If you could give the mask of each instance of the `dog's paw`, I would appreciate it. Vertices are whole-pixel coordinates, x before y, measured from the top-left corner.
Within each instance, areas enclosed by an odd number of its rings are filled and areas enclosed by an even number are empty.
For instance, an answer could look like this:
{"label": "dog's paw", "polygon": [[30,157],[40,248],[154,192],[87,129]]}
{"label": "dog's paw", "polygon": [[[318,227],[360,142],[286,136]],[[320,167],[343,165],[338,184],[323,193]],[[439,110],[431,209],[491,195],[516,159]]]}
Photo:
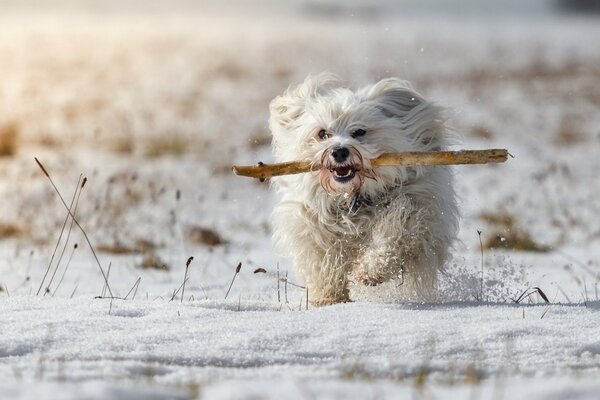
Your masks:
{"label": "dog's paw", "polygon": [[355,278],[357,282],[362,284],[366,286],[376,286],[384,282],[384,278],[382,276],[375,274],[369,274],[365,271],[357,271],[355,274]]}
{"label": "dog's paw", "polygon": [[352,301],[347,297],[343,297],[345,298],[323,298],[309,301],[311,302],[309,303],[315,307],[320,307],[332,305],[342,303],[348,303]]}
{"label": "dog's paw", "polygon": [[318,307],[332,305],[340,303],[346,303],[351,302],[349,295],[349,291],[345,289],[343,293],[329,294],[325,294],[321,293],[321,295],[310,299],[309,301],[313,306]]}

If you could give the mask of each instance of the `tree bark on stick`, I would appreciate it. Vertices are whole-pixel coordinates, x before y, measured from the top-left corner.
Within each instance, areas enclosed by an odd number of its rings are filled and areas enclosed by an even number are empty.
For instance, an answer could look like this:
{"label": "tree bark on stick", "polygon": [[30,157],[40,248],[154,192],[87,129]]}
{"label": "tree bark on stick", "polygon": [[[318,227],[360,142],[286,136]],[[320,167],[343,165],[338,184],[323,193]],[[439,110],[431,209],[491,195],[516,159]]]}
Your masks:
{"label": "tree bark on stick", "polygon": [[[371,167],[398,166],[422,166],[447,165],[501,163],[506,161],[508,156],[508,151],[504,149],[488,149],[484,150],[437,151],[425,152],[413,152],[385,153],[376,158],[370,160]],[[232,169],[236,175],[250,177],[264,180],[276,176],[304,173],[321,169],[323,165],[312,163],[309,161],[293,161],[285,163],[265,164],[260,161],[257,165],[249,166],[233,166]]]}

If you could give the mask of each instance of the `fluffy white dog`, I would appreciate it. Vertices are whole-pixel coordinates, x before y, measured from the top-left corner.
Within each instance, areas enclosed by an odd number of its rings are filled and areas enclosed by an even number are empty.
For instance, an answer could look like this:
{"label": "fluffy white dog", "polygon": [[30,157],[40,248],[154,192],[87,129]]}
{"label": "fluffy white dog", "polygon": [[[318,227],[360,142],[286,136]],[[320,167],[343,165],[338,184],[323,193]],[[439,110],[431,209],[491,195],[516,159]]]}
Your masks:
{"label": "fluffy white dog", "polygon": [[369,160],[385,152],[442,150],[448,145],[448,135],[444,124],[443,109],[427,101],[412,89],[406,81],[390,78],[356,91],[342,87],[333,75],[322,74],[308,77],[303,83],[289,89],[270,103],[270,126],[273,136],[273,147],[277,161],[306,160],[326,166],[319,171],[276,178],[271,180],[283,196],[272,215],[275,244],[283,253],[291,258],[297,273],[309,290],[309,297],[316,306],[350,301],[349,282],[371,286],[393,280],[407,298],[428,299],[435,291],[438,273],[444,266],[458,227],[458,214],[451,170],[447,167],[371,167]]}

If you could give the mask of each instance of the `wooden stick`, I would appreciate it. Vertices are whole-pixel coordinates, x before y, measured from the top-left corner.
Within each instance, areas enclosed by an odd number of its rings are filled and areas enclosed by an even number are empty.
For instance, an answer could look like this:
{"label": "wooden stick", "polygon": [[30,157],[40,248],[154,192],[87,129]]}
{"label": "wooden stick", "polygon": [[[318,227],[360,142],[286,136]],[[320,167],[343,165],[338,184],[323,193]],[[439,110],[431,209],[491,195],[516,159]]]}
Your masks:
{"label": "wooden stick", "polygon": [[[369,160],[372,167],[394,166],[420,166],[443,165],[474,164],[501,163],[507,161],[508,151],[504,149],[488,149],[486,150],[435,151],[427,152],[415,152],[385,153],[374,159]],[[232,169],[236,175],[256,178],[263,180],[276,176],[304,173],[321,169],[323,165],[312,163],[309,161],[294,161],[290,162],[273,164],[265,164],[261,162],[253,166],[233,166]]]}

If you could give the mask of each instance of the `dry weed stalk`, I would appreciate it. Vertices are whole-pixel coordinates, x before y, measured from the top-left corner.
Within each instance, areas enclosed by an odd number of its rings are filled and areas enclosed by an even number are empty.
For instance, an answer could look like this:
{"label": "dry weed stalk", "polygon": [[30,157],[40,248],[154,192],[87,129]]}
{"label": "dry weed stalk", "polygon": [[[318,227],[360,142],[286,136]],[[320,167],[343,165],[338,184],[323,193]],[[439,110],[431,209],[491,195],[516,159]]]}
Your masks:
{"label": "dry weed stalk", "polygon": [[[109,263],[108,270],[107,268],[106,280],[103,286],[103,288],[100,296],[98,297],[100,298],[104,298],[106,293],[106,289],[108,285],[108,282],[110,275],[112,264],[113,263]],[[111,296],[112,298],[112,295]]]}
{"label": "dry weed stalk", "polygon": [[[44,296],[50,291],[50,287],[54,279],[59,268],[65,252],[71,235],[74,223],[72,219],[68,230],[64,245],[61,252],[47,287],[46,291],[44,292]],[[82,191],[87,181],[87,177],[84,177],[78,192],[73,209],[73,214],[76,215],[78,205]],[[67,214],[67,220],[69,217]]]}
{"label": "dry weed stalk", "polygon": [[226,300],[232,287],[236,277],[239,273],[241,269],[242,263],[240,261],[236,268],[234,275],[227,291],[225,295],[225,298]]}
{"label": "dry weed stalk", "polygon": [[73,221],[81,231],[92,252],[92,253],[97,264],[103,277],[108,290],[111,297],[113,296],[112,291],[108,283],[108,279],[103,269],[99,260],[92,244],[84,228],[80,224],[71,211],[54,182],[47,171],[38,159],[34,158],[36,162],[44,174],[48,179],[64,206],[67,210]]}
{"label": "dry weed stalk", "polygon": [[281,300],[280,285],[280,276],[279,267],[279,263],[277,263],[277,291],[278,301],[280,304]]}
{"label": "dry weed stalk", "polygon": [[514,302],[518,304],[522,301],[526,299],[531,300],[530,296],[534,294],[534,293],[538,293],[545,303],[550,304],[549,300],[546,295],[542,290],[542,289],[538,287],[535,287],[531,288],[527,288]]}
{"label": "dry weed stalk", "polygon": [[189,266],[193,260],[193,257],[189,257],[186,263],[186,268],[183,282],[182,283],[176,290],[174,290],[171,298],[168,302],[174,301],[178,293],[182,290],[181,301],[182,302],[183,302],[184,296],[185,285],[189,279],[187,276]]}
{"label": "dry weed stalk", "polygon": [[189,257],[186,263],[185,273],[184,278],[182,290],[181,300],[181,304],[183,302],[185,289],[185,284],[188,279],[187,277],[188,271],[190,265],[193,260],[193,256],[191,257]]}
{"label": "dry weed stalk", "polygon": [[76,187],[72,197],[71,202],[68,208],[68,212],[62,225],[60,233],[45,273],[38,289],[35,296],[38,296],[43,286],[49,272],[51,268],[63,235],[65,229],[70,216],[70,211],[75,201],[78,192],[80,188],[81,179],[83,174],[80,174]]}
{"label": "dry weed stalk", "polygon": [[482,231],[478,230],[477,229],[477,233],[479,238],[480,245],[481,259],[481,281],[480,286],[481,284],[480,291],[480,301],[483,301],[484,283],[484,256],[482,239],[481,237]]}
{"label": "dry weed stalk", "polygon": [[57,286],[52,294],[52,298],[56,294],[62,283],[69,268],[72,259],[75,252],[78,247],[78,243],[74,243],[73,249],[68,260],[62,275],[57,285]]}
{"label": "dry weed stalk", "polygon": [[131,300],[134,300],[137,293],[138,288],[141,281],[141,277],[138,277],[131,289],[128,292],[124,298],[124,300],[127,300],[128,297],[131,293],[134,290],[133,295]]}

